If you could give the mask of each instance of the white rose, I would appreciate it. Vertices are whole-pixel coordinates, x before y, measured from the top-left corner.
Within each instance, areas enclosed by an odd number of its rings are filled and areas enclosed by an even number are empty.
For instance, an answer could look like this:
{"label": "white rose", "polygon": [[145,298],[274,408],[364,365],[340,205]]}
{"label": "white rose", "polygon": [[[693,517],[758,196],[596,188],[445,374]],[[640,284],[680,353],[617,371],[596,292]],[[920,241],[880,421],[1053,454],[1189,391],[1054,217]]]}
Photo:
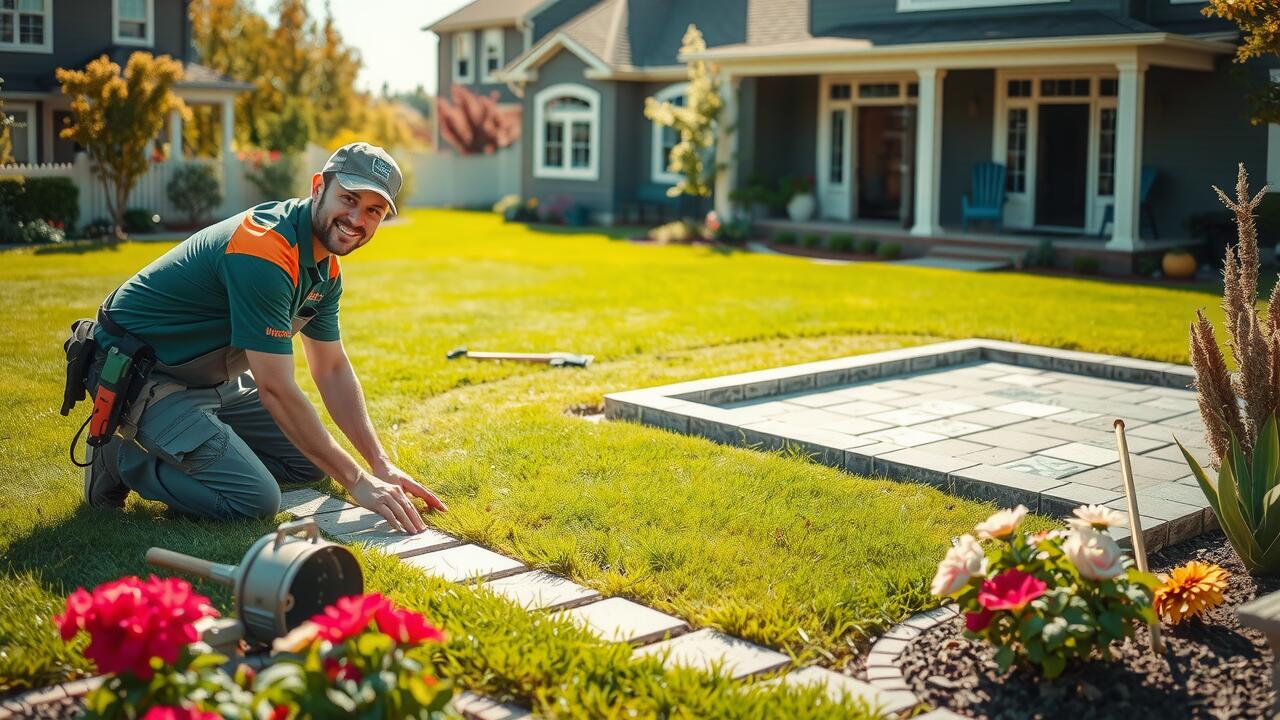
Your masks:
{"label": "white rose", "polygon": [[1014,532],[1028,511],[1026,507],[1020,504],[1016,508],[1001,510],[994,513],[986,520],[980,523],[974,528],[978,537],[984,539],[995,539],[1007,536]]}
{"label": "white rose", "polygon": [[1073,510],[1075,517],[1067,520],[1068,524],[1078,530],[1085,530],[1094,529],[1103,530],[1111,527],[1127,525],[1127,518],[1119,512],[1099,505],[1083,505]]}
{"label": "white rose", "polygon": [[1122,563],[1124,555],[1115,540],[1108,534],[1091,529],[1076,529],[1071,532],[1063,546],[1063,551],[1075,566],[1082,577],[1090,580],[1099,581],[1114,578],[1126,571]]}
{"label": "white rose", "polygon": [[949,596],[964,587],[973,576],[981,574],[985,560],[985,556],[978,541],[971,535],[967,534],[961,536],[949,550],[939,566],[931,585],[932,594],[939,597]]}

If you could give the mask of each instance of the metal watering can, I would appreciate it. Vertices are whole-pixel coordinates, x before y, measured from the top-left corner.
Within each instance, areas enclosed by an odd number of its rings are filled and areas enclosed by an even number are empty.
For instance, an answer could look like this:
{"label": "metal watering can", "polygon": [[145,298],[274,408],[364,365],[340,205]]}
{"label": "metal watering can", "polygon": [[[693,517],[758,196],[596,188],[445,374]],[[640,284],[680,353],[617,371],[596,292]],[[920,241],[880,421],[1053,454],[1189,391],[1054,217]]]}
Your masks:
{"label": "metal watering can", "polygon": [[145,559],[153,565],[185,572],[232,587],[237,615],[244,628],[245,638],[266,644],[287,633],[342,597],[363,593],[363,573],[353,554],[345,547],[322,540],[315,522],[311,518],[282,524],[275,532],[263,536],[251,546],[238,566],[217,563],[161,548],[149,548]]}

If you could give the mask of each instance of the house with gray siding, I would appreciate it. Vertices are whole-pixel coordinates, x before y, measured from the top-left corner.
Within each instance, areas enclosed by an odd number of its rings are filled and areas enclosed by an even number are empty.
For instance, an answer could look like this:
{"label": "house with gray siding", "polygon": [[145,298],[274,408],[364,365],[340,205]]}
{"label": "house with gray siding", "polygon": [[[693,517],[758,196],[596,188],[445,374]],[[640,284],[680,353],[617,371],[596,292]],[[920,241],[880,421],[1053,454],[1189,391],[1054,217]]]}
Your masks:
{"label": "house with gray siding", "polygon": [[[619,219],[634,203],[661,202],[672,181],[664,159],[675,138],[643,117],[645,97],[680,101],[688,59],[713,62],[725,92],[726,112],[715,155],[725,169],[717,179],[714,207],[726,216],[737,212],[730,195],[750,177],[814,177],[817,216],[805,223],[773,218],[756,223],[759,228],[892,235],[918,253],[942,242],[1031,242],[1044,235],[1099,257],[1108,270],[1127,271],[1136,255],[1189,241],[1188,217],[1220,207],[1208,186],[1231,187],[1237,162],[1246,162],[1258,179],[1280,180],[1280,140],[1274,128],[1249,124],[1246,80],[1269,81],[1268,63],[1232,64],[1238,36],[1231,24],[1201,16],[1201,2],[1180,0],[702,0],[599,0],[551,29],[536,22],[561,4],[553,1],[531,12],[536,30],[528,48],[495,75],[524,106],[521,194],[547,201],[562,195],[588,207],[601,220]],[[961,198],[970,191],[975,166],[996,162],[1006,170],[1001,224],[961,232]],[[695,57],[679,56],[682,35],[691,23],[701,30],[709,48]],[[1143,198],[1143,174],[1153,178]]]}
{"label": "house with gray siding", "polygon": [[[230,150],[234,118],[234,100],[251,86],[230,81],[192,61],[188,0],[6,0],[0,3],[0,75],[6,112],[18,123],[11,131],[14,159],[18,164],[71,163],[77,150],[73,142],[58,137],[58,131],[71,118],[70,100],[62,95],[55,73],[58,68],[80,68],[104,54],[123,67],[132,53],[141,50],[157,55],[167,55],[183,62],[184,77],[174,90],[188,105],[212,105],[218,107],[224,153]],[[166,134],[170,144],[170,159],[182,159],[182,119],[175,113],[170,119]]]}

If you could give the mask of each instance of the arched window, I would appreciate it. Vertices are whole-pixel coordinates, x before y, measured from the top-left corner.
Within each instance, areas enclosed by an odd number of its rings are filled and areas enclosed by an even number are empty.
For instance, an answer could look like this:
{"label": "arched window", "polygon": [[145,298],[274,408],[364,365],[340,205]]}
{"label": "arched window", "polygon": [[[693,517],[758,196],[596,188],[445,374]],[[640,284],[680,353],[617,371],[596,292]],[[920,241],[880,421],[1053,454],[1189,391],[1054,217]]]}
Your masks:
{"label": "arched window", "polygon": [[[651,155],[651,177],[654,183],[673,184],[679,180],[679,175],[668,170],[669,158],[672,148],[680,141],[679,134],[673,129],[652,123]],[[655,100],[659,102],[669,102],[674,105],[684,107],[689,83],[685,82],[669,86],[655,95]]]}
{"label": "arched window", "polygon": [[598,176],[600,145],[600,100],[598,92],[588,87],[570,84],[557,84],[539,91],[534,98],[535,121],[534,173],[535,177],[596,180]]}

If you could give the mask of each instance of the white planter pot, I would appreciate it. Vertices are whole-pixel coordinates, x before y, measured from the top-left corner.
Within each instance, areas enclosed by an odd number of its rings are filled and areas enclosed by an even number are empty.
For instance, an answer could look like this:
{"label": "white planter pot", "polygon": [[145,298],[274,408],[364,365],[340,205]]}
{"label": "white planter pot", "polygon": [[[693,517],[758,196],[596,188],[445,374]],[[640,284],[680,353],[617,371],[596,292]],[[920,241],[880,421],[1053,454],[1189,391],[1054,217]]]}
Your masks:
{"label": "white planter pot", "polygon": [[816,201],[813,195],[809,193],[801,193],[792,197],[787,206],[788,215],[791,220],[797,222],[807,221],[813,217],[816,207]]}

